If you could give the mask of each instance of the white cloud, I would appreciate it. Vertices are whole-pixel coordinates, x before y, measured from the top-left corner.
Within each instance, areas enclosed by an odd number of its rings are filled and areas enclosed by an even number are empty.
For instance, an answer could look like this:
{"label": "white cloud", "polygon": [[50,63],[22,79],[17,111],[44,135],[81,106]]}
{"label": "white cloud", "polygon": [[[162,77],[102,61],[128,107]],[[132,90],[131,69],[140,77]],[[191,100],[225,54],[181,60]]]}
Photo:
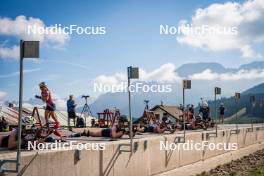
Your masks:
{"label": "white cloud", "polygon": [[[229,29],[233,27],[238,32],[230,32],[229,34],[223,33],[218,33],[210,34],[210,32],[206,32],[200,35],[193,33],[185,33],[176,38],[178,42],[190,45],[194,47],[203,48],[208,49],[214,51],[219,51],[231,49],[235,49],[241,51],[243,57],[250,58],[258,58],[262,56],[253,50],[254,43],[262,43],[264,40],[264,30],[263,32],[264,24],[264,0],[251,0],[245,2],[242,4],[235,2],[229,2],[222,4],[213,4],[203,9],[199,8],[196,12],[191,19],[192,29],[206,25],[210,27],[224,27],[225,29]],[[188,22],[184,20],[180,22],[180,27],[184,28]]]}
{"label": "white cloud", "polygon": [[209,69],[207,69],[203,71],[204,72],[194,74],[189,76],[190,79],[197,80],[219,80],[228,81],[247,80],[260,79],[264,79],[264,70],[259,70],[255,69],[249,70],[240,70],[234,73],[221,73],[223,74],[216,73]]}
{"label": "white cloud", "polygon": [[178,81],[180,79],[176,73],[175,72],[176,68],[174,64],[168,63],[161,66],[161,67],[154,70],[150,72],[148,72],[142,69],[140,69],[140,80],[145,81],[152,81],[165,82]]}
{"label": "white cloud", "polygon": [[[0,33],[1,35],[12,36],[18,37],[25,40],[37,40],[42,42],[46,42],[56,44],[63,44],[67,41],[69,36],[61,32],[53,33],[38,33],[29,32],[28,28],[36,26],[36,28],[43,28],[47,27],[41,19],[37,18],[29,17],[28,20],[25,16],[21,15],[17,16],[14,20],[9,18],[3,17],[5,18],[0,18],[0,24],[1,28],[0,29]],[[57,28],[60,32],[61,28],[58,27]]]}
{"label": "white cloud", "polygon": [[100,84],[104,85],[108,85],[110,86],[120,84],[120,82],[126,81],[126,77],[125,74],[121,73],[117,73],[115,74],[110,76],[104,75],[97,76],[94,80],[94,82]]}
{"label": "white cloud", "polygon": [[0,102],[2,100],[8,95],[7,92],[1,91],[0,92]]}
{"label": "white cloud", "polygon": [[262,57],[261,54],[258,53],[258,54],[255,53],[250,45],[244,45],[246,46],[241,47],[242,56],[246,58],[261,58]]}
{"label": "white cloud", "polygon": [[0,58],[11,59],[15,58],[19,58],[19,48],[18,46],[14,46],[10,48],[6,47],[1,47],[0,45]]}
{"label": "white cloud", "polygon": [[217,73],[213,73],[212,70],[208,69],[204,70],[204,71],[200,73],[196,73],[188,77],[191,79],[198,80],[213,80],[217,78],[218,76],[218,74]]}
{"label": "white cloud", "polygon": [[25,108],[29,108],[38,107],[38,106],[30,104],[31,103],[23,103],[23,107]]}
{"label": "white cloud", "polygon": [[[149,72],[145,70],[140,68],[139,71],[139,80],[141,81],[145,81],[149,82],[153,81],[162,82],[168,82],[177,81],[181,79],[175,72],[175,65],[170,63],[169,63],[162,65],[158,68],[154,70]],[[94,81],[96,83],[104,85],[108,85],[111,86],[120,84],[122,82],[126,82],[127,80],[127,75],[123,73],[116,73],[113,75],[108,76],[106,75],[101,75],[95,78]]]}
{"label": "white cloud", "polygon": [[[36,28],[43,28],[47,27],[41,19],[32,17],[26,18],[25,16],[21,15],[13,19],[5,17],[0,17],[0,35],[5,36],[17,37],[17,38],[25,40],[36,40],[41,42],[41,44],[45,44],[47,45],[56,47],[64,45],[65,43],[69,38],[69,36],[62,33],[63,32],[53,33],[55,34],[49,33],[35,33],[31,32],[31,34],[28,30],[28,27],[31,27],[36,26]],[[8,59],[12,58],[17,59],[19,55],[19,53],[18,46],[6,47],[2,45],[1,47],[0,45],[0,58],[6,58]],[[57,28],[59,32],[62,29],[58,27]]]}
{"label": "white cloud", "polygon": [[56,103],[56,108],[59,110],[66,110],[67,109],[66,106],[66,100],[60,97],[58,94],[52,93],[53,98],[55,105]]}

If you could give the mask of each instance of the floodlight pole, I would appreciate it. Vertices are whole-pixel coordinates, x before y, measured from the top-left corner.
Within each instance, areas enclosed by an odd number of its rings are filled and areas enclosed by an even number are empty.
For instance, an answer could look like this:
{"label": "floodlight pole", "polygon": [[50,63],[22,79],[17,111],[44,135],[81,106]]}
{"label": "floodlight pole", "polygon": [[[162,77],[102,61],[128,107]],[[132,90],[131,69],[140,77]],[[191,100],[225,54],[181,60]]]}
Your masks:
{"label": "floodlight pole", "polygon": [[185,134],[186,136],[185,132],[186,134],[185,120],[185,89],[183,85],[183,101],[182,99],[183,103],[182,101],[183,105],[183,121],[184,129],[183,127],[184,131],[183,137],[184,139],[184,143],[185,141]]}
{"label": "floodlight pole", "polygon": [[[250,105],[252,109],[254,108],[256,104],[255,105],[256,101],[256,97],[255,96],[251,96],[250,99]],[[249,131],[253,132],[253,117],[251,117],[251,130]]]}
{"label": "floodlight pole", "polygon": [[240,97],[240,93],[235,93],[234,100],[235,98],[236,110],[235,116],[236,122],[236,129],[234,130],[229,131],[231,132],[235,131],[235,133],[230,133],[233,134],[238,134],[239,133],[238,124],[238,115],[239,105],[238,105]]}
{"label": "floodlight pole", "polygon": [[[186,130],[185,123],[185,89],[191,89],[191,80],[183,80],[182,85],[183,83],[182,87],[183,85],[183,97],[182,95],[183,101],[182,99],[183,103],[182,101],[183,107],[183,126],[184,124],[183,128],[184,132],[183,137],[183,141],[184,139],[183,143],[185,143]],[[187,111],[187,116],[188,114],[188,109]]]}
{"label": "floodlight pole", "polygon": [[[264,105],[264,97],[262,97],[261,102],[262,108]],[[262,122],[262,129],[264,129],[264,119]]]}
{"label": "floodlight pole", "polygon": [[[216,87],[215,88],[215,136],[217,137],[218,134],[216,133],[218,133],[217,130],[218,123],[217,118],[217,107],[216,98],[217,94],[218,94],[222,93],[220,92],[220,88]],[[220,116],[219,118],[219,123],[220,121]]]}
{"label": "floodlight pole", "polygon": [[132,118],[131,103],[131,99],[130,84],[130,71],[132,68],[133,67],[129,67],[127,68],[128,82],[128,91],[129,107],[129,111],[130,127],[130,136],[129,134],[130,138],[130,148],[132,154],[133,151],[133,135],[132,131],[133,133],[132,129],[133,125]]}
{"label": "floodlight pole", "polygon": [[[217,127],[217,123],[218,125],[217,120],[217,105],[216,101],[217,97],[216,99],[217,95],[217,90],[216,89],[218,88],[215,88],[215,98],[214,96],[215,100],[214,98],[215,104],[215,124],[216,136],[216,138],[218,134]],[[220,122],[220,117],[219,120]]]}
{"label": "floodlight pole", "polygon": [[238,104],[238,100],[240,99],[236,98],[236,108],[237,106],[236,110],[237,108],[236,113],[236,132],[238,132],[238,121],[237,123],[238,119],[238,111],[239,109]]}
{"label": "floodlight pole", "polygon": [[217,105],[216,101],[217,97],[216,99],[217,94],[216,96],[216,91],[215,89],[215,94],[214,98],[215,104],[215,119],[217,122]]}
{"label": "floodlight pole", "polygon": [[137,79],[139,78],[139,74],[138,67],[134,67],[130,66],[131,67],[127,67],[128,84],[128,91],[129,107],[129,112],[130,126],[129,124],[130,128],[130,135],[129,133],[130,139],[130,150],[131,154],[132,154],[134,150],[133,137],[133,122],[131,107],[131,98],[130,83],[130,79]]}
{"label": "floodlight pole", "polygon": [[18,136],[17,153],[17,161],[16,168],[17,172],[19,172],[21,163],[21,142],[22,124],[22,111],[23,93],[23,55],[24,51],[23,50],[23,40],[20,40],[20,72],[19,89],[19,110],[18,127]]}
{"label": "floodlight pole", "polygon": [[[23,168],[20,172],[21,160],[21,145],[22,141],[21,137],[22,129],[22,113],[23,93],[23,59],[26,58],[39,58],[39,41],[26,41],[20,40],[20,68],[19,87],[19,106],[18,123],[18,127],[17,129],[18,133],[17,152],[16,159],[4,160],[0,160],[0,174],[9,172],[12,173],[18,173],[18,175],[21,175],[23,171]],[[7,169],[3,168],[3,165],[6,163],[15,163],[16,165],[15,169]]]}

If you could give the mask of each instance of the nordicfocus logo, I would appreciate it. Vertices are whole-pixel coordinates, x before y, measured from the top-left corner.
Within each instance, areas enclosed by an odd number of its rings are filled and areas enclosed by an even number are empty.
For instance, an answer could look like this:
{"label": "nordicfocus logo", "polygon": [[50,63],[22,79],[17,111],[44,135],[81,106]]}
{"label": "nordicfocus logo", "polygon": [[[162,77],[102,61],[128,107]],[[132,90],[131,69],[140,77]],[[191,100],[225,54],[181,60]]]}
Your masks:
{"label": "nordicfocus logo", "polygon": [[81,143],[76,141],[72,141],[66,142],[56,141],[53,143],[38,143],[35,141],[33,142],[29,141],[28,144],[27,149],[30,150],[41,150],[39,151],[48,150],[105,150],[105,143]]}
{"label": "nordicfocus logo", "polygon": [[172,85],[170,84],[147,84],[140,82],[139,82],[132,84],[128,87],[128,86],[127,82],[121,82],[120,84],[112,85],[104,84],[95,82],[93,87],[93,91],[96,92],[105,92],[103,93],[110,92],[128,92],[129,89],[131,93],[132,92],[146,92],[163,93],[167,93],[172,91]]}
{"label": "nordicfocus logo", "polygon": [[178,26],[164,25],[160,25],[160,35],[192,35],[196,36],[213,35],[237,35],[238,33],[238,28],[235,26],[223,26],[217,25],[213,26],[207,25],[194,26],[191,24],[187,24],[185,23]]}
{"label": "nordicfocus logo", "polygon": [[236,143],[211,143],[207,141],[203,141],[202,143],[195,143],[194,141],[190,140],[189,142],[189,140],[184,143],[170,143],[167,141],[160,141],[160,150],[188,150],[186,151],[195,150],[199,151],[206,150],[216,150],[233,151],[238,149],[238,144]]}
{"label": "nordicfocus logo", "polygon": [[27,31],[28,35],[35,34],[44,35],[42,34],[51,35],[70,35],[74,34],[81,35],[85,34],[86,35],[102,35],[106,34],[106,27],[104,26],[79,26],[74,24],[72,25],[67,26],[63,26],[60,24],[56,24],[48,27],[44,27],[35,25],[31,26],[28,26]]}

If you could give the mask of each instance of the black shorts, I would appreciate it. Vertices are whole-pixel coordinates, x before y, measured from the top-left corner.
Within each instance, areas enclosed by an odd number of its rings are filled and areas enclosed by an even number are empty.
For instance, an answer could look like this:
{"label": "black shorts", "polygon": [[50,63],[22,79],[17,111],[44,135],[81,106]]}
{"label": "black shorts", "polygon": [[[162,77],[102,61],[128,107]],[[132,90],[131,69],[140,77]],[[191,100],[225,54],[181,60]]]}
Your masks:
{"label": "black shorts", "polygon": [[103,129],[102,132],[102,137],[111,137],[112,135],[111,136],[112,130],[109,128],[105,128],[107,129]]}
{"label": "black shorts", "polygon": [[56,110],[56,106],[53,102],[53,104],[48,104],[46,105],[46,109],[45,110],[52,112],[54,112]]}
{"label": "black shorts", "polygon": [[76,117],[76,115],[75,111],[72,111],[68,112],[68,118],[73,119],[77,118]]}
{"label": "black shorts", "polygon": [[[8,148],[8,144],[10,135],[3,137],[1,143],[0,147],[4,148]],[[21,144],[21,148],[23,149],[27,148],[27,145],[24,145],[28,143],[24,142],[26,141],[22,139]]]}
{"label": "black shorts", "polygon": [[3,137],[1,142],[1,146],[0,147],[2,147],[7,148],[8,146],[9,139],[9,135],[4,137]]}
{"label": "black shorts", "polygon": [[144,128],[144,132],[148,132],[153,133],[155,129],[154,126],[149,126]]}

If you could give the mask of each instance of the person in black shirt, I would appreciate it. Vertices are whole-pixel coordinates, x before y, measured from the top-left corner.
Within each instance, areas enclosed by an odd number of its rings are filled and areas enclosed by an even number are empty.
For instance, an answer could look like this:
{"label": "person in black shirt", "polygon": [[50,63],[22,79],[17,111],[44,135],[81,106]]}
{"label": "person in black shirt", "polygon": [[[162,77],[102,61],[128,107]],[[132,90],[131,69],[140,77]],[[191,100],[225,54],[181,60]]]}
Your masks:
{"label": "person in black shirt", "polygon": [[221,121],[223,125],[224,118],[225,108],[223,103],[221,103],[219,109],[220,116],[219,117],[219,123]]}

